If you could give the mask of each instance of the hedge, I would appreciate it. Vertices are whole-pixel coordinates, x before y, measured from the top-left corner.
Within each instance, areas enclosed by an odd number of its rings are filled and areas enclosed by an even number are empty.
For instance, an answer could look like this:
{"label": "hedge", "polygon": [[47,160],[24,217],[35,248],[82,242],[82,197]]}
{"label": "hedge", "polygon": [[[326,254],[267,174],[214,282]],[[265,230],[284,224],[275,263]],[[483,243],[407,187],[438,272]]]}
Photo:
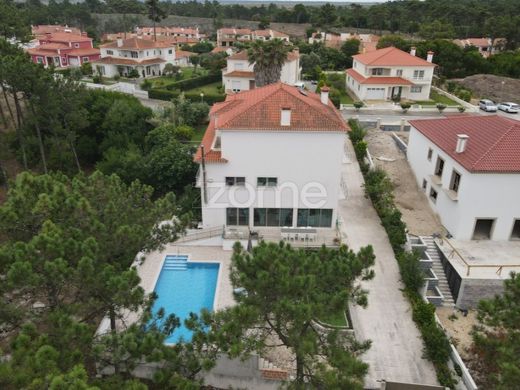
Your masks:
{"label": "hedge", "polygon": [[222,78],[222,74],[210,74],[202,76],[187,79],[174,82],[166,86],[166,89],[171,90],[179,90],[184,91],[192,89],[216,82],[220,81]]}
{"label": "hedge", "polygon": [[[178,97],[182,93],[179,91],[173,91],[162,89],[152,89],[148,92],[149,94],[149,98],[154,99],[169,101]],[[211,105],[217,102],[225,101],[225,95],[221,94],[205,94],[203,100],[207,104]],[[184,95],[186,99],[190,100],[193,102],[197,102],[201,101],[200,93],[196,92],[186,92]]]}
{"label": "hedge", "polygon": [[[418,254],[406,252],[403,248],[406,240],[406,225],[401,219],[401,213],[394,204],[393,186],[386,172],[381,169],[370,170],[364,160],[366,153],[363,155],[356,153],[365,181],[365,193],[371,200],[380,218],[388,236],[399,266],[402,281],[405,285],[405,293],[412,305],[412,316],[422,336],[424,344],[424,354],[434,365],[439,383],[444,387],[454,388],[457,382],[454,378],[448,364],[451,352],[449,340],[445,333],[437,324],[435,320],[435,306],[425,301],[417,290],[424,285],[424,275],[419,264]],[[365,144],[363,138],[365,134],[356,120],[350,119],[349,124],[352,130],[349,134],[356,151],[364,149],[359,146]]]}

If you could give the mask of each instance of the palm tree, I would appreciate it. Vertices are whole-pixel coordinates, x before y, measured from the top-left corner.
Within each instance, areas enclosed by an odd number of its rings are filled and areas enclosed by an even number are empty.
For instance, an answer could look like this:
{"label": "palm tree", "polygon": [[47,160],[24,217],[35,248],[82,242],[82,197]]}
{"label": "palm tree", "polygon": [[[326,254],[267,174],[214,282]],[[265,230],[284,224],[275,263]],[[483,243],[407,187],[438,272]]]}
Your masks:
{"label": "palm tree", "polygon": [[290,48],[285,42],[279,39],[273,39],[275,40],[265,41],[257,40],[253,42],[248,50],[248,57],[250,64],[254,64],[255,80],[256,86],[259,87],[278,82],[280,80],[282,68],[287,59]]}

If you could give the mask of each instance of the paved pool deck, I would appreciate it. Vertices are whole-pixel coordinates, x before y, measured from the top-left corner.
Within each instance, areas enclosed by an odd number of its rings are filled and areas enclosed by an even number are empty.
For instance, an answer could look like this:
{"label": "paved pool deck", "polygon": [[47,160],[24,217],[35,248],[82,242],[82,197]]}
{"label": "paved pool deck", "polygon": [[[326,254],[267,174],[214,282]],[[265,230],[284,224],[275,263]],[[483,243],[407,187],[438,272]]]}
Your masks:
{"label": "paved pool deck", "polygon": [[372,346],[361,358],[370,365],[364,386],[369,389],[379,389],[381,380],[434,385],[438,384],[433,364],[422,357],[423,353],[423,343],[419,332],[412,319],[411,306],[401,291],[404,287],[401,281],[397,263],[386,233],[377,214],[369,199],[365,198],[363,185],[364,181],[358,164],[356,160],[352,145],[347,141],[348,154],[350,162],[344,163],[342,174],[348,188],[347,198],[339,202],[339,214],[342,220],[341,233],[351,249],[356,250],[369,244],[373,246],[376,257],[374,279],[363,283],[363,287],[369,291],[367,309],[351,305],[350,312],[356,336],[359,340],[372,340]]}
{"label": "paved pool deck", "polygon": [[188,262],[197,262],[220,263],[219,272],[215,294],[214,309],[219,310],[233,305],[234,301],[231,283],[229,277],[229,271],[232,252],[223,250],[222,247],[212,246],[178,245],[170,244],[160,251],[155,251],[148,254],[143,262],[137,267],[139,275],[141,279],[141,287],[148,293],[152,293],[154,289],[163,265],[164,259],[169,255],[188,255]]}

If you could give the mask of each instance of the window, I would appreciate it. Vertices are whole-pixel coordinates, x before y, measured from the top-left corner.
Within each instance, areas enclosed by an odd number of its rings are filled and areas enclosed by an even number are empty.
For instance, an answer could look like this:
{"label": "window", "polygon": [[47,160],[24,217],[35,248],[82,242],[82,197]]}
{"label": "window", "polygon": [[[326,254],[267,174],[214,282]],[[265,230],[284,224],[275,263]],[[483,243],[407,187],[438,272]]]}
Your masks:
{"label": "window", "polygon": [[107,50],[106,53],[108,55],[113,55],[114,54],[112,50]]}
{"label": "window", "polygon": [[416,79],[423,79],[424,77],[424,70],[414,70],[413,78]]}
{"label": "window", "polygon": [[75,43],[74,46],[75,48],[79,48],[80,47],[79,43]]}
{"label": "window", "polygon": [[439,157],[438,157],[435,170],[435,175],[441,177],[442,177],[443,170],[444,166],[444,160]]}
{"label": "window", "polygon": [[265,186],[272,187],[277,186],[277,178],[275,177],[258,177],[257,180],[257,186]]}
{"label": "window", "polygon": [[459,188],[461,177],[461,175],[457,172],[454,169],[451,177],[449,189],[457,193]]}
{"label": "window", "polygon": [[492,232],[495,220],[493,219],[477,219],[475,225],[473,237],[473,240],[487,240],[491,239]]}
{"label": "window", "polygon": [[516,219],[514,222],[512,231],[510,239],[513,240],[520,240],[520,219]]}
{"label": "window", "polygon": [[234,92],[238,92],[241,91],[241,83],[238,79],[238,81],[233,80],[232,83],[232,89]]}
{"label": "window", "polygon": [[82,57],[82,62],[84,63],[88,63],[89,61],[89,57]]}
{"label": "window", "polygon": [[397,69],[396,72],[396,76],[400,76],[398,77],[402,76],[403,72],[403,70],[401,69]]}
{"label": "window", "polygon": [[105,67],[103,66],[97,66],[96,68],[98,73],[101,75],[105,75]]}
{"label": "window", "polygon": [[226,208],[226,224],[233,226],[245,226],[249,225],[249,208]]}
{"label": "window", "polygon": [[293,216],[293,209],[289,208],[254,208],[254,226],[292,226]]}
{"label": "window", "polygon": [[169,49],[168,52],[168,54],[173,54],[173,50],[171,49]]}
{"label": "window", "polygon": [[433,152],[434,151],[430,148],[429,147],[427,157],[428,161],[431,161]]}
{"label": "window", "polygon": [[422,186],[422,188],[425,192],[427,188],[427,183],[426,179],[423,179]]}
{"label": "window", "polygon": [[138,52],[132,51],[131,53],[131,57],[134,58],[138,58]]}
{"label": "window", "polygon": [[235,70],[243,70],[244,68],[244,64],[242,63],[236,63],[234,67]]}
{"label": "window", "polygon": [[227,187],[228,186],[236,186],[234,185],[240,186],[244,186],[245,184],[245,177],[226,177],[225,179]]}
{"label": "window", "polygon": [[36,59],[37,63],[41,64],[45,61],[43,61],[43,57],[36,57]]}
{"label": "window", "polygon": [[383,75],[383,68],[374,68],[371,70],[371,74],[374,75]]}
{"label": "window", "polygon": [[331,227],[332,223],[332,209],[298,209],[297,222],[297,226],[302,227],[310,226],[311,227]]}
{"label": "window", "polygon": [[436,202],[438,195],[437,191],[435,189],[431,188],[430,191],[430,198],[432,201],[432,202],[436,203]]}
{"label": "window", "polygon": [[422,91],[422,86],[412,86],[410,90],[412,94],[413,93],[421,93]]}

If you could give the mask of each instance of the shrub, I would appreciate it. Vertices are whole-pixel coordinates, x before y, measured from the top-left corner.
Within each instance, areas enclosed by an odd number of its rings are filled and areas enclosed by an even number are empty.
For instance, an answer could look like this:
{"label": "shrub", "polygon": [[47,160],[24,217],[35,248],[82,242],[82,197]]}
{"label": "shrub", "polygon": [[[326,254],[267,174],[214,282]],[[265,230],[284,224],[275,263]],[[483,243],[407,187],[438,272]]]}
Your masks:
{"label": "shrub", "polygon": [[89,62],[85,62],[87,63],[83,63],[80,68],[83,75],[88,76],[92,75],[93,71],[92,64]]}
{"label": "shrub", "polygon": [[364,106],[364,103],[360,101],[355,101],[353,104],[356,110],[358,110]]}
{"label": "shrub", "polygon": [[411,106],[412,105],[408,102],[402,102],[400,105],[403,111],[403,113],[406,113]]}
{"label": "shrub", "polygon": [[216,82],[221,80],[222,76],[218,74],[207,74],[209,75],[200,76],[183,80],[177,81],[170,84],[166,87],[169,90],[173,90],[178,89],[184,91],[192,89]]}
{"label": "shrub", "polygon": [[366,135],[366,131],[360,126],[356,120],[350,119],[349,119],[348,123],[351,129],[350,133],[349,131],[349,136],[353,144],[355,144],[358,142],[362,141]]}
{"label": "shrub", "polygon": [[150,80],[146,79],[140,84],[140,85],[143,90],[147,91],[151,88],[152,84]]}
{"label": "shrub", "polygon": [[[211,105],[217,102],[220,102],[225,100],[225,95],[223,94],[218,94],[210,93],[212,94],[207,93],[209,94],[204,94],[204,98],[203,99],[204,103]],[[200,93],[201,92],[186,92],[185,95],[186,99],[190,100],[194,102],[198,102],[201,100]]]}
{"label": "shrub", "polygon": [[135,69],[130,69],[132,70],[128,73],[128,77],[131,78],[139,78],[139,72]]}
{"label": "shrub", "polygon": [[93,78],[93,82],[97,84],[102,84],[103,80],[102,81],[102,76],[98,75],[94,75]]}
{"label": "shrub", "polygon": [[457,91],[456,96],[465,101],[468,102],[472,99],[471,98],[472,95],[470,91],[465,89],[461,89]]}
{"label": "shrub", "polygon": [[119,81],[120,80],[120,76],[121,75],[118,74],[114,75],[113,79],[116,81]]}
{"label": "shrub", "polygon": [[403,282],[407,289],[416,292],[421,288],[422,288],[425,282],[424,278],[424,274],[421,268],[419,258],[419,254],[416,252],[411,253],[409,252],[402,252],[397,255],[397,260],[399,264],[400,271]]}
{"label": "shrub", "polygon": [[441,103],[437,103],[436,106],[439,112],[442,113],[446,107],[446,105]]}
{"label": "shrub", "polygon": [[456,83],[452,81],[448,81],[447,84],[447,91],[451,93],[455,92],[459,87],[460,86]]}
{"label": "shrub", "polygon": [[458,109],[459,112],[461,113],[465,112],[466,108],[462,106],[459,106]]}
{"label": "shrub", "polygon": [[181,94],[180,93],[176,91],[172,91],[161,89],[152,89],[148,92],[149,98],[154,99],[169,101],[179,96]]}
{"label": "shrub", "polygon": [[413,305],[413,320],[417,323],[420,328],[429,326],[435,323],[434,316],[435,310],[435,306],[421,299],[416,299]]}
{"label": "shrub", "polygon": [[367,154],[367,143],[364,141],[360,141],[354,145],[355,155],[356,153],[356,158],[359,160],[363,159]]}

